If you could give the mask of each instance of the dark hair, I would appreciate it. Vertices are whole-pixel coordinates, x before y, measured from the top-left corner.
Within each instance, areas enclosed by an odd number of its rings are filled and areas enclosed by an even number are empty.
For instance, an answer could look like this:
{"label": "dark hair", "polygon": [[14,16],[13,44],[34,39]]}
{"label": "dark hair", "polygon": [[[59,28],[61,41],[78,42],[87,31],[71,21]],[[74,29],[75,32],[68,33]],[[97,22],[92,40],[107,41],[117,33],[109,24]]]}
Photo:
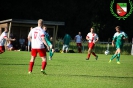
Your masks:
{"label": "dark hair", "polygon": [[120,26],[116,26],[115,29],[118,28],[120,31],[121,27]]}
{"label": "dark hair", "polygon": [[95,30],[95,27],[90,27],[94,30]]}

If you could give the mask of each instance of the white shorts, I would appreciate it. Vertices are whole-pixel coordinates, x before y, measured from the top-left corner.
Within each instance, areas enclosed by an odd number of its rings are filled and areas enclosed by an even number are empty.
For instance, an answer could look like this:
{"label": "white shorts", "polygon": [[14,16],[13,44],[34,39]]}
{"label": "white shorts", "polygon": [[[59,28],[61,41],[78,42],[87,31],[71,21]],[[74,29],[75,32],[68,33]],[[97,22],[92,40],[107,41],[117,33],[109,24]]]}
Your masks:
{"label": "white shorts", "polygon": [[65,51],[63,50],[68,50],[69,46],[70,45],[63,45],[63,49],[61,50]]}

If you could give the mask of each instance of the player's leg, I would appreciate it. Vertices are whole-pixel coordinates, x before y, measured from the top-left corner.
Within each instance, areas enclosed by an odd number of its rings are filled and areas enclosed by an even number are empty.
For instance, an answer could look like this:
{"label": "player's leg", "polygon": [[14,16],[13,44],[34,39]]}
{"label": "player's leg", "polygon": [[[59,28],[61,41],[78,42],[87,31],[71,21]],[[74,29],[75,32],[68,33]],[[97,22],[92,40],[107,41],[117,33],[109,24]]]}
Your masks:
{"label": "player's leg", "polygon": [[120,45],[117,50],[117,59],[116,57],[117,61],[117,64],[120,64],[120,57],[121,49],[123,45]]}
{"label": "player's leg", "polygon": [[112,54],[112,56],[109,61],[109,63],[117,56],[118,50],[118,48],[113,56]]}
{"label": "player's leg", "polygon": [[64,46],[63,44],[62,51],[61,53],[64,53],[65,48],[65,44]]}
{"label": "player's leg", "polygon": [[68,53],[68,47],[70,46],[66,45],[66,53]]}
{"label": "player's leg", "polygon": [[79,43],[79,53],[82,53],[82,45],[83,44]]}
{"label": "player's leg", "polygon": [[49,60],[52,60],[52,57],[54,53],[54,50],[52,44],[50,44],[49,56]]}
{"label": "player's leg", "polygon": [[37,50],[36,49],[32,49],[31,54],[31,58],[29,64],[29,74],[32,72],[34,64],[35,59],[37,54]]}
{"label": "player's leg", "polygon": [[[98,59],[98,55],[96,55],[96,53],[92,51],[91,54],[92,52],[93,56],[97,57],[95,59],[97,60]],[[95,44],[93,42],[90,47],[92,50],[94,48]]]}
{"label": "player's leg", "polygon": [[47,64],[46,53],[46,49],[38,49],[38,52],[41,58],[42,58],[42,62],[41,71],[43,74],[47,74],[45,73],[45,69]]}
{"label": "player's leg", "polygon": [[4,53],[5,51],[5,47],[4,46],[0,46],[0,54]]}
{"label": "player's leg", "polygon": [[92,44],[88,43],[88,52],[86,60],[89,60],[90,58],[91,52],[92,48],[91,50],[90,45]]}

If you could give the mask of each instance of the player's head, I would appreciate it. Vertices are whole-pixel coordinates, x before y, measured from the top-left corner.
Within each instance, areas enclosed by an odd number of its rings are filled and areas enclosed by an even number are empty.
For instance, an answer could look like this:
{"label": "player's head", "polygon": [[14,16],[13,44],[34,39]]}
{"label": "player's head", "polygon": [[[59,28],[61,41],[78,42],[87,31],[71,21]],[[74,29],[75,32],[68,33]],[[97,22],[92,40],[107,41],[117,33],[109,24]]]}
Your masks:
{"label": "player's head", "polygon": [[80,35],[81,35],[81,32],[77,33]]}
{"label": "player's head", "polygon": [[46,25],[43,25],[43,30],[46,31],[47,31],[47,29]]}
{"label": "player's head", "polygon": [[7,33],[8,33],[8,28],[6,27],[4,31]]}
{"label": "player's head", "polygon": [[39,19],[38,22],[38,26],[43,27],[43,19]]}
{"label": "player's head", "polygon": [[30,30],[34,28],[32,27],[30,27]]}
{"label": "player's head", "polygon": [[121,29],[120,26],[116,26],[115,28],[117,32],[120,32]]}
{"label": "player's head", "polygon": [[95,30],[95,28],[93,27],[91,27],[90,31],[93,33]]}

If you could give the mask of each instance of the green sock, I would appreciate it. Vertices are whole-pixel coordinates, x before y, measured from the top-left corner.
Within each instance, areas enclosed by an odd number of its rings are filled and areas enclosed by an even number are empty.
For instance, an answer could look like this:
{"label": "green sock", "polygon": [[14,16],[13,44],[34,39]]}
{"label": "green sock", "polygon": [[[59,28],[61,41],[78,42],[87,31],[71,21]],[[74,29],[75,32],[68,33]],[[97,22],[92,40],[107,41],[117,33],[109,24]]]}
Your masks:
{"label": "green sock", "polygon": [[49,54],[51,58],[53,55],[52,49],[50,49]]}
{"label": "green sock", "polygon": [[114,54],[110,59],[111,60],[113,60],[117,55],[118,54]]}
{"label": "green sock", "polygon": [[119,62],[120,58],[120,54],[121,53],[117,54],[117,62]]}

